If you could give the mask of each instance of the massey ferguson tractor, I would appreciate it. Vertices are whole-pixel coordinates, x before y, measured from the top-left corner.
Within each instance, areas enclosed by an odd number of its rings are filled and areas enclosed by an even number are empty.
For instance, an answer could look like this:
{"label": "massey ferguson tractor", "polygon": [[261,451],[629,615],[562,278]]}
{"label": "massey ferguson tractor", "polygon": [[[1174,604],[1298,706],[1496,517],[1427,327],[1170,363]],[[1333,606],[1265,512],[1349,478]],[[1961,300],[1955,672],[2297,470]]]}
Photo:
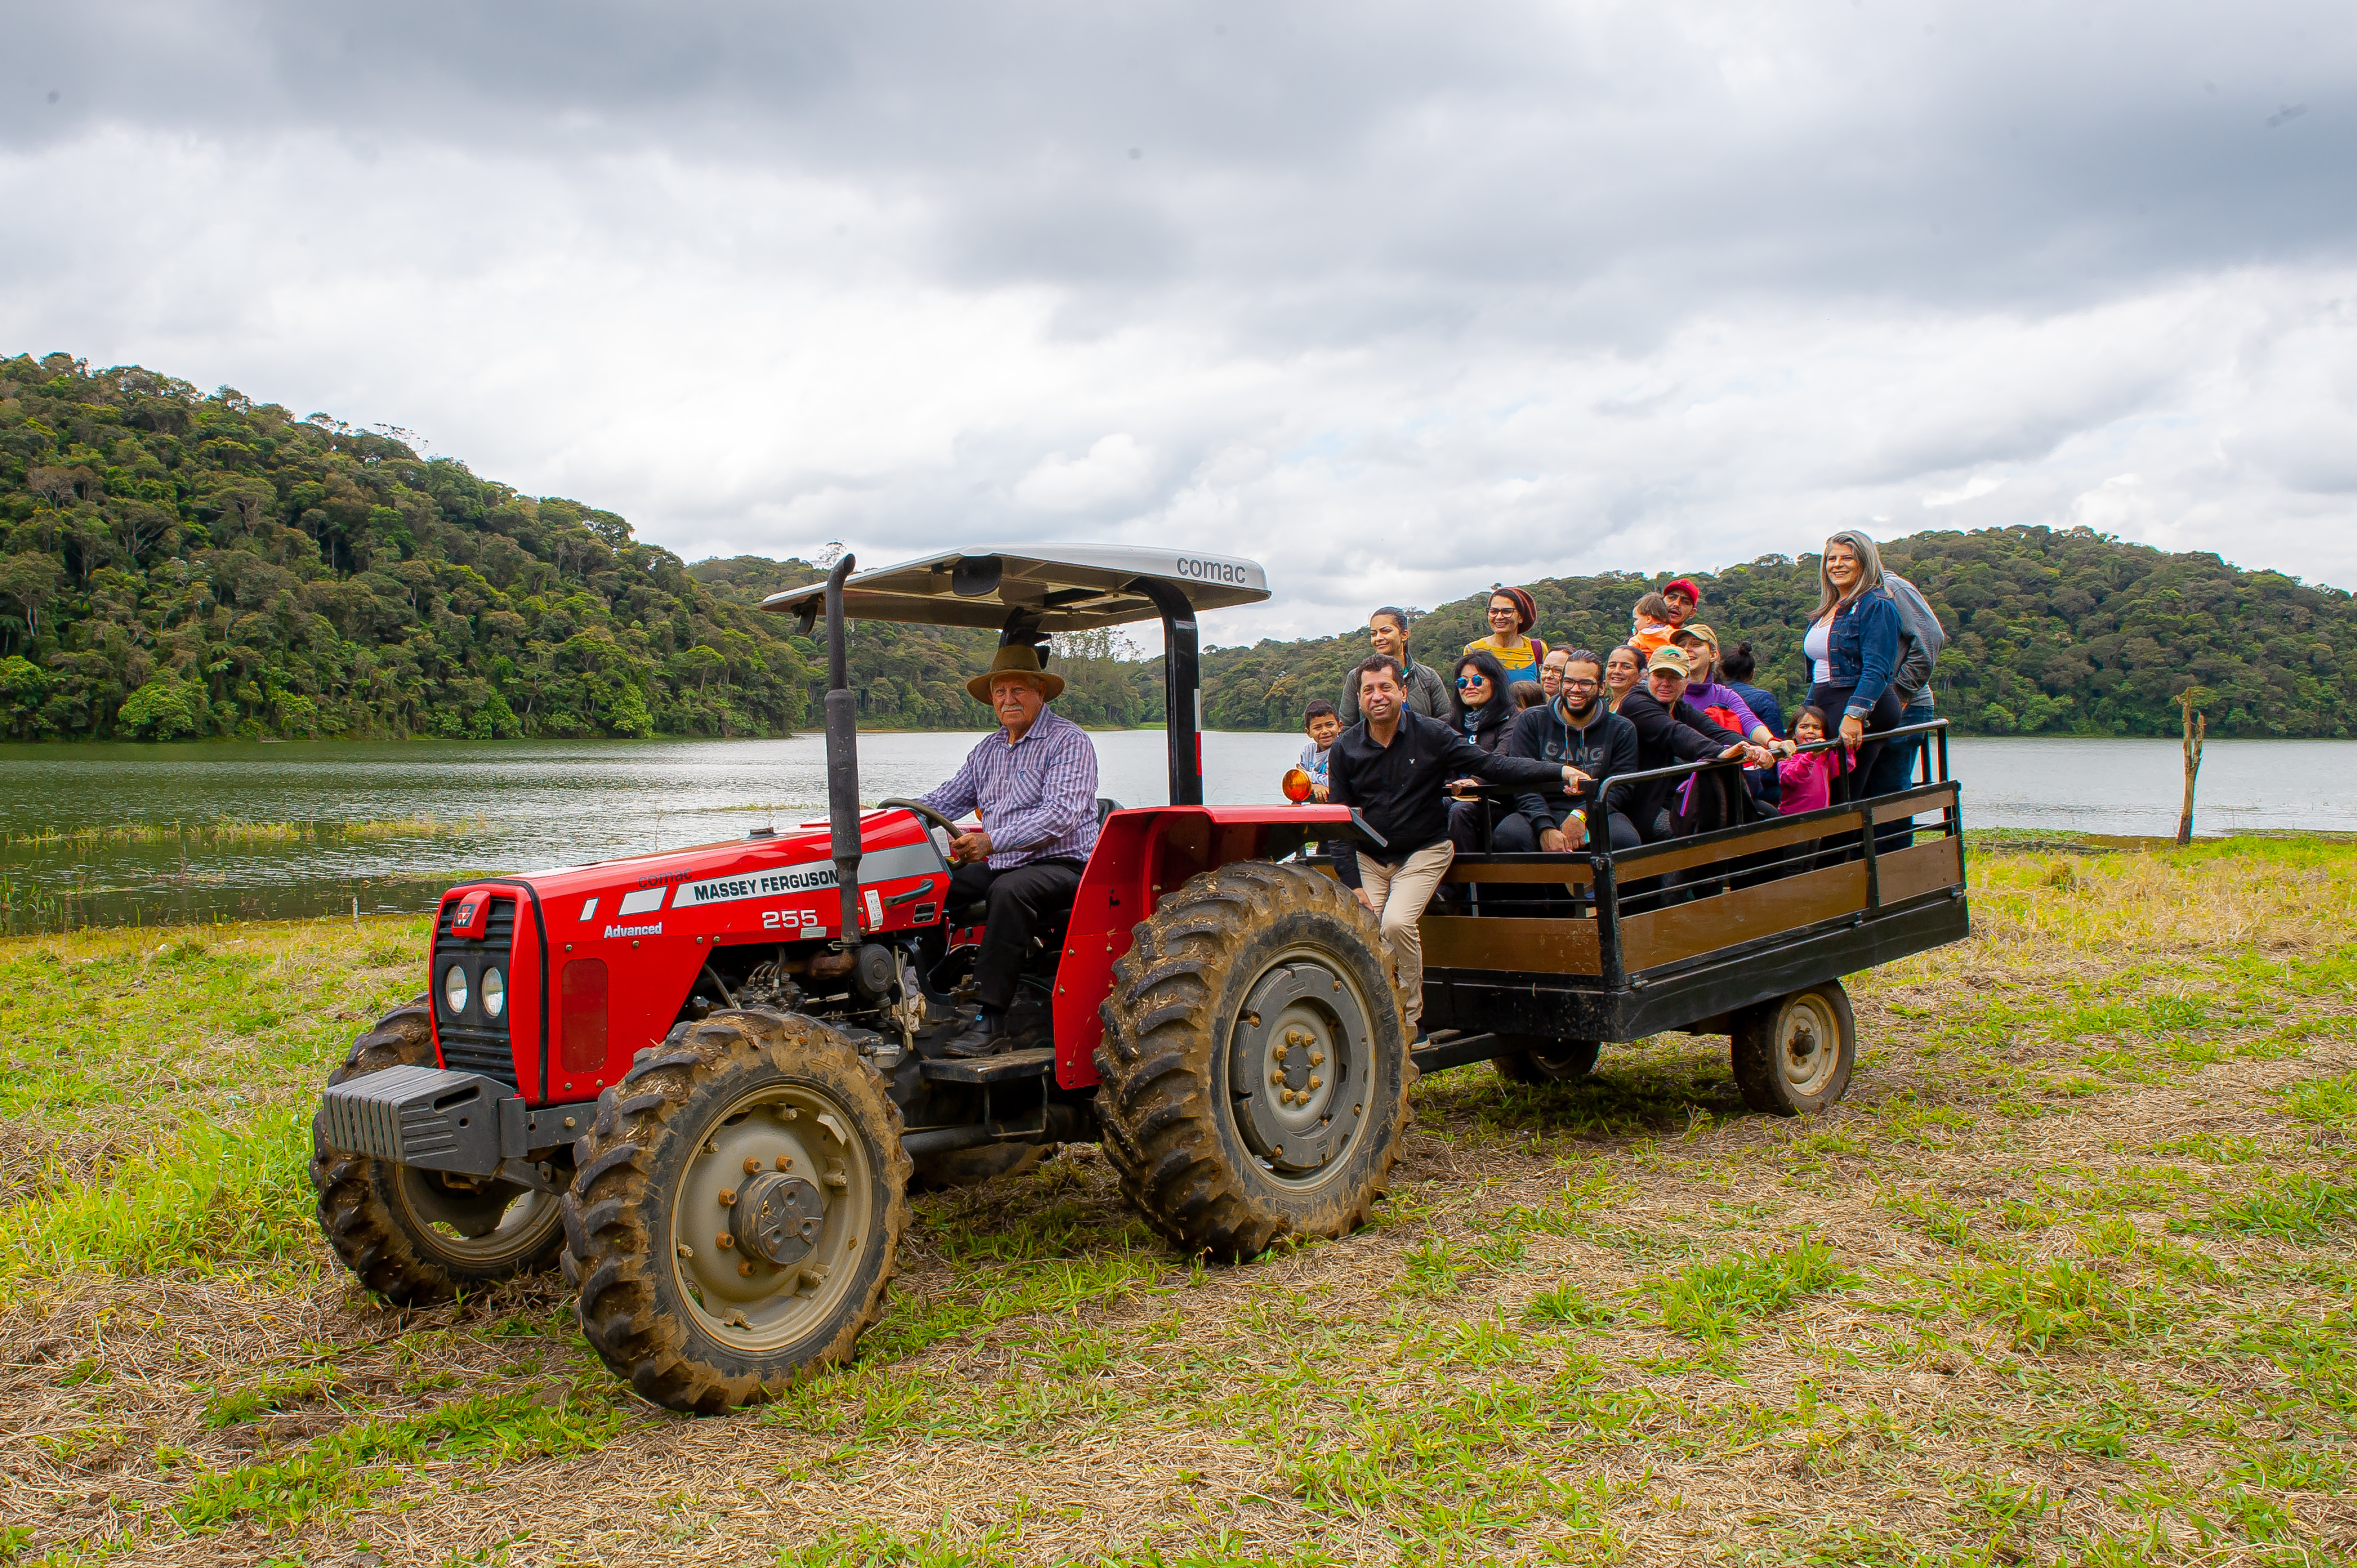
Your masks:
{"label": "massey ferguson tractor", "polygon": [[[1584,854],[1459,853],[1423,930],[1426,1037],[1412,1049],[1376,923],[1304,844],[1383,841],[1344,806],[1203,804],[1196,615],[1269,596],[1254,563],[1146,549],[1064,546],[958,552],[794,590],[764,607],[826,623],[828,818],[797,831],[453,887],[438,905],[426,994],[361,1036],[321,1101],[311,1171],[328,1241],[365,1286],[397,1305],[436,1298],[562,1262],[589,1344],[647,1400],[689,1412],[725,1410],[847,1357],[882,1310],[913,1187],[986,1180],[1056,1144],[1100,1140],[1129,1201],[1178,1250],[1226,1260],[1258,1253],[1281,1235],[1337,1237],[1364,1221],[1393,1165],[1415,1074],[1484,1060],[1515,1085],[1583,1078],[1606,1043],[1671,1030],[1728,1036],[1736,1086],[1757,1112],[1813,1113],[1842,1098],[1857,1058],[1854,1019],[1840,977],[1967,934],[1961,807],[1939,722],[1886,736],[1924,735],[1922,781],[1892,793],[1610,851],[1607,817],[1651,787],[1742,794],[1739,755],[1609,779],[1598,789]],[[1068,916],[1039,929],[1003,1055],[962,1060],[940,1048],[969,1022],[981,908],[958,906],[942,847],[958,826],[909,800],[860,808],[845,618],[998,629],[1003,645],[1158,618],[1165,635],[1169,806],[1125,810],[1100,800],[1101,832]]]}
{"label": "massey ferguson tractor", "polygon": [[[1284,1234],[1336,1236],[1362,1222],[1392,1168],[1412,1077],[1399,1004],[1375,924],[1346,887],[1293,854],[1308,841],[1365,832],[1345,808],[1202,804],[1197,613],[1268,597],[1257,564],[1148,549],[1076,546],[958,552],[854,577],[846,557],[821,587],[776,596],[764,607],[826,622],[828,818],[801,830],[457,886],[440,900],[427,993],[358,1038],[317,1112],[312,1175],[328,1240],[361,1283],[396,1305],[428,1300],[562,1262],[587,1340],[644,1398],[682,1411],[717,1412],[845,1358],[881,1312],[915,1184],[982,1180],[1059,1143],[1102,1140],[1129,1200],[1179,1249],[1225,1258],[1253,1255]],[[964,993],[983,911],[953,903],[943,835],[962,829],[912,800],[859,805],[854,702],[845,675],[845,618],[997,628],[1003,644],[1159,618],[1166,639],[1169,806],[1128,810],[1101,800],[1102,832],[1068,917],[1042,928],[1010,1024],[1016,1049],[976,1060],[935,1054],[973,1015]]]}

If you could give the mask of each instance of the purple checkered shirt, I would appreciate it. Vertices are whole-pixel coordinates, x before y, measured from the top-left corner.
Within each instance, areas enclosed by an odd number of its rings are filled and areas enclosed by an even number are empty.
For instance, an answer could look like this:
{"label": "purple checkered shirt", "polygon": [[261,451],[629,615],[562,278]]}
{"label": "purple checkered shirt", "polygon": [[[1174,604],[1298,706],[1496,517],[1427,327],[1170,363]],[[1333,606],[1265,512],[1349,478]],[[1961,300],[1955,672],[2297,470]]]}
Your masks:
{"label": "purple checkered shirt", "polygon": [[921,800],[952,821],[976,809],[994,845],[987,865],[997,871],[1048,858],[1088,859],[1098,836],[1096,811],[1097,757],[1082,727],[1044,709],[1022,739],[1010,745],[1003,729],[985,737],[971,752],[954,777]]}

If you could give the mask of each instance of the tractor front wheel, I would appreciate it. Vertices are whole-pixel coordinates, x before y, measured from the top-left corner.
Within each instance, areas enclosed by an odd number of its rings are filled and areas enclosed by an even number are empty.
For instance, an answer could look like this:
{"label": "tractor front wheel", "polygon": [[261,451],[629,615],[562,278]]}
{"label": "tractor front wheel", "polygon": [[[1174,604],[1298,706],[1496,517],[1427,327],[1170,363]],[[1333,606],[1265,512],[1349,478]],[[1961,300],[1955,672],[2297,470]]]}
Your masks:
{"label": "tractor front wheel", "polygon": [[[551,1266],[563,1242],[558,1196],[501,1181],[402,1165],[329,1147],[315,1134],[309,1174],[317,1194],[317,1213],[330,1247],[365,1286],[397,1306],[422,1305]],[[328,1078],[331,1086],[397,1066],[433,1066],[436,1058],[426,997],[391,1012],[355,1041],[343,1063]]]}
{"label": "tractor front wheel", "polygon": [[880,1079],[843,1036],[807,1017],[733,1010],[680,1026],[604,1093],[565,1208],[565,1271],[579,1287],[578,1319],[590,1346],[648,1402],[706,1414],[770,1396],[806,1372],[848,1359],[861,1334],[879,1317],[909,1216],[909,1158],[901,1146],[902,1122]]}
{"label": "tractor front wheel", "polygon": [[1414,1068],[1407,1054],[1402,1010],[1378,928],[1349,889],[1308,867],[1246,861],[1194,877],[1137,929],[1131,950],[1115,964],[1112,993],[1101,1007],[1104,1037],[1096,1056],[1105,1148],[1127,1196],[1157,1231],[1183,1250],[1226,1259],[1255,1255],[1282,1235],[1340,1236],[1363,1223],[1387,1182],[1405,1122]]}

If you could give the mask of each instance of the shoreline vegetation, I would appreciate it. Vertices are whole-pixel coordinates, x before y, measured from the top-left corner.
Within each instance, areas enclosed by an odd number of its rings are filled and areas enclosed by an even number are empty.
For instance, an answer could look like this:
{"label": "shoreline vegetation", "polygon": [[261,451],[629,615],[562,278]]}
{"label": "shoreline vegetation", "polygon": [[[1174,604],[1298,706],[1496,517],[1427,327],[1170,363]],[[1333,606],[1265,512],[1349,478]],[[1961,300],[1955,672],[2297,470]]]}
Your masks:
{"label": "shoreline vegetation", "polygon": [[2339,1562],[2357,1549],[2348,1497],[2357,1452],[2357,845],[2309,837],[2240,837],[2171,848],[1982,833],[1969,861],[1974,936],[1854,979],[1862,1053],[1851,1096],[1827,1116],[1788,1122],[1743,1112],[1721,1038],[1672,1034],[1608,1049],[1588,1080],[1531,1089],[1469,1067],[1423,1079],[1395,1184],[1364,1231],[1214,1269],[1170,1254],[1131,1216],[1094,1149],[1070,1145],[1028,1174],[919,1198],[890,1307],[854,1363],[765,1408],[689,1421],[640,1404],[588,1353],[554,1273],[423,1311],[392,1311],[360,1293],[318,1240],[304,1171],[310,1106],[351,1036],[419,989],[425,918],[72,932],[0,942],[0,1559],[178,1563],[668,1560],[681,1552],[788,1566],[1141,1562],[1224,1568],[1538,1558],[1594,1563],[2087,1564]]}
{"label": "shoreline vegetation", "polygon": [[[0,733],[16,739],[760,736],[794,732],[816,708],[821,650],[758,607],[763,596],[820,577],[814,563],[747,556],[691,563],[638,540],[622,516],[572,499],[526,496],[447,458],[421,456],[409,432],[309,415],[129,365],[98,370],[67,354],[0,359]],[[2176,736],[2179,693],[2198,685],[2212,737],[2347,737],[2357,733],[2357,604],[2348,593],[2200,553],[2171,554],[2086,530],[2022,527],[1916,534],[1882,543],[1884,561],[1916,582],[1952,635],[1932,682],[1940,709],[1960,734]],[[858,623],[850,642],[852,681],[863,721],[880,729],[986,729],[990,717],[963,689],[996,640],[988,631]],[[1307,700],[1335,695],[1365,641],[1355,627],[1326,636],[1204,650],[1203,717],[1213,729],[1294,731]],[[1798,643],[1816,592],[1816,557],[1802,553],[1690,573],[1706,596],[1697,618],[1755,646],[1760,682],[1792,705],[1803,682]],[[1115,630],[1057,638],[1064,715],[1091,727],[1128,727],[1159,720],[1163,666]],[[1626,637],[1631,604],[1659,578],[1613,573],[1528,581],[1544,639],[1605,650]],[[1415,655],[1442,662],[1480,634],[1486,591],[1419,613]]]}

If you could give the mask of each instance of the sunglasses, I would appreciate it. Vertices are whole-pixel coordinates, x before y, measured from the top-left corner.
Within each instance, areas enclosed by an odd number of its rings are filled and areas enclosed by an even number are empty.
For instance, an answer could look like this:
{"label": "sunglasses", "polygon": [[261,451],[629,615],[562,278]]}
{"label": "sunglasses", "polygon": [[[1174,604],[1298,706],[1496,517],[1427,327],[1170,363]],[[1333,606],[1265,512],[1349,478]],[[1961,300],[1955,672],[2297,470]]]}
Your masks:
{"label": "sunglasses", "polygon": [[1456,684],[1460,690],[1474,685],[1487,685],[1486,677],[1479,674],[1457,677]]}

